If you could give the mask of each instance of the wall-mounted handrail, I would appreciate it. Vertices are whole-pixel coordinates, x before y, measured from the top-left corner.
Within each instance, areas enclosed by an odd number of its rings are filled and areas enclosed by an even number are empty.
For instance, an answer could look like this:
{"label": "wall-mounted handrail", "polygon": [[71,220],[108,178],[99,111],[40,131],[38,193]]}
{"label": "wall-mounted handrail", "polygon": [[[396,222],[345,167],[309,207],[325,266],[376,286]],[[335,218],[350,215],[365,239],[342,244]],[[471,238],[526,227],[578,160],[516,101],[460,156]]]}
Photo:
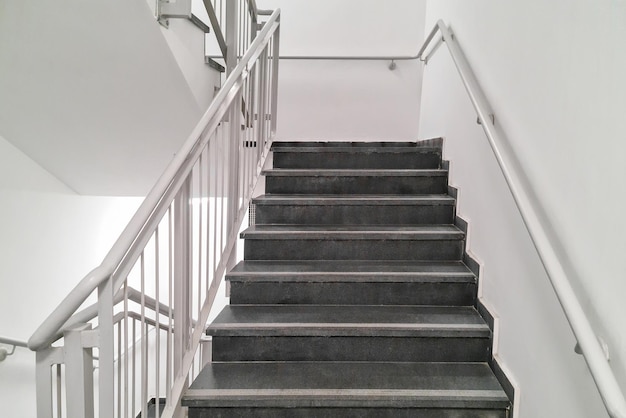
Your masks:
{"label": "wall-mounted handrail", "polygon": [[564,262],[560,260],[545,227],[542,222],[532,201],[529,197],[530,193],[523,184],[513,164],[504,151],[503,135],[496,130],[494,113],[453,33],[443,21],[439,20],[428,36],[417,57],[426,62],[433,52],[434,46],[424,58],[426,51],[438,32],[447,46],[486,135],[534,245],[542,262],[572,330],[577,340],[609,415],[615,418],[626,418],[626,402],[600,342],[574,291],[565,271]]}
{"label": "wall-mounted handrail", "polygon": [[10,352],[3,347],[0,347],[0,362],[4,361],[7,356],[13,355],[17,347],[22,347],[27,348],[27,342],[4,336],[0,336],[0,344],[4,345],[8,345],[12,347]]}
{"label": "wall-mounted handrail", "polygon": [[4,336],[0,336],[0,344],[10,345],[16,347],[22,347],[27,348],[27,342],[25,341],[20,340]]}

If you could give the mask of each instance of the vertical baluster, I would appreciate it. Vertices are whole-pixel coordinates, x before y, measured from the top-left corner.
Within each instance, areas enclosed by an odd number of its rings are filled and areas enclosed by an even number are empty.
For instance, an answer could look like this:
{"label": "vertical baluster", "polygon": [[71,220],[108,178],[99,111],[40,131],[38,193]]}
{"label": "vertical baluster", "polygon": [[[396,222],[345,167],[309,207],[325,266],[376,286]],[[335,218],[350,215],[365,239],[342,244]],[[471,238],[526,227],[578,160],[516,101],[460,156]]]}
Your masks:
{"label": "vertical baluster", "polygon": [[242,152],[240,155],[240,165],[243,175],[239,177],[238,187],[240,195],[245,186],[246,170],[245,162],[246,150],[248,146],[247,142],[248,136],[248,131],[249,117],[247,96],[245,94],[245,90],[247,82],[247,78],[244,78],[242,85],[242,89],[244,93],[241,100],[245,107],[243,117],[244,126],[243,131],[240,142],[241,142]]}
{"label": "vertical baluster", "polygon": [[60,418],[62,417],[62,364],[57,364],[53,366],[57,367],[56,368],[56,397],[57,413],[57,417]]}
{"label": "vertical baluster", "polygon": [[[220,201],[220,225],[219,244],[219,248],[218,255],[221,255],[223,249],[224,219],[225,203],[227,195],[226,186],[226,176],[228,160],[226,156],[222,156],[221,161],[221,167],[220,172],[221,176]],[[223,133],[222,144],[224,153],[228,153],[228,147],[229,143],[228,140],[230,137],[229,133],[232,128],[233,121],[231,117],[229,120],[229,131]],[[226,136],[226,139],[223,137]]]}
{"label": "vertical baluster", "polygon": [[[204,174],[203,159],[203,152],[201,152],[198,162],[198,185],[199,191],[198,196],[199,202],[198,219],[198,249],[197,258],[198,256],[197,265],[198,270],[197,285],[198,289],[197,302],[197,320],[200,321],[200,314],[202,306],[202,263],[203,245],[202,241],[203,235],[203,215],[204,211],[203,196],[203,178]],[[200,326],[200,324],[196,324],[196,326]]]}
{"label": "vertical baluster", "polygon": [[[231,74],[237,64],[238,50],[238,29],[237,25],[238,21],[238,7],[239,1],[237,0],[226,1],[226,33],[227,55],[226,60],[227,76]],[[232,123],[232,119],[229,119]]]}
{"label": "vertical baluster", "polygon": [[132,356],[131,389],[132,393],[131,412],[131,416],[134,417],[137,409],[136,408],[136,356],[136,320],[132,319]]}
{"label": "vertical baluster", "polygon": [[155,413],[155,417],[160,417],[160,412],[159,404],[160,402],[160,362],[160,335],[161,331],[159,326],[160,322],[160,273],[159,234],[159,230],[160,226],[157,226],[154,233],[155,247],[155,302],[156,300],[155,309],[155,357],[155,396],[156,402]]}
{"label": "vertical baluster", "polygon": [[273,38],[271,38],[266,49],[267,54],[265,58],[265,64],[267,67],[267,78],[266,101],[266,120],[266,141],[264,141],[264,146],[269,140],[270,136],[271,124],[269,120],[271,113],[271,91],[272,71],[272,67],[270,64],[270,60],[271,52],[273,45]]}
{"label": "vertical baluster", "polygon": [[273,54],[272,65],[273,69],[272,74],[272,90],[271,97],[272,101],[271,120],[271,133],[272,137],[275,137],[277,128],[277,124],[278,86],[279,59],[280,39],[280,29],[281,25],[279,20],[279,24],[273,36]]}
{"label": "vertical baluster", "polygon": [[141,335],[141,360],[140,364],[141,368],[141,418],[147,418],[147,393],[148,367],[148,355],[147,328],[145,318],[145,258],[143,250],[140,256],[140,289],[141,297],[140,295]]}
{"label": "vertical baluster", "polygon": [[99,417],[110,417],[114,415],[114,350],[113,343],[114,339],[113,328],[113,278],[111,277],[98,286],[98,330],[99,336],[98,340],[99,356]]}
{"label": "vertical baluster", "polygon": [[117,417],[121,417],[122,405],[122,331],[123,323],[119,323],[115,326],[117,326],[117,400]]}
{"label": "vertical baluster", "polygon": [[172,359],[173,355],[172,349],[173,343],[172,339],[173,333],[173,253],[173,225],[172,206],[168,210],[168,318],[167,343],[166,376],[166,399],[171,400],[171,387],[173,383]]}
{"label": "vertical baluster", "polygon": [[244,52],[243,37],[242,33],[243,29],[243,19],[244,7],[242,7],[242,0],[237,0],[239,4],[238,5],[238,22],[237,29],[238,27],[237,36],[237,41],[238,49],[237,54],[238,58],[242,56]]}
{"label": "vertical baluster", "polygon": [[210,246],[211,215],[211,167],[212,169],[211,160],[211,147],[215,142],[215,134],[211,134],[211,138],[209,138],[209,142],[206,149],[207,155],[206,161],[207,166],[206,173],[206,195],[207,199],[206,212],[206,223],[207,221],[206,230],[206,269],[205,288],[209,289],[210,277],[209,270],[211,253]]}
{"label": "vertical baluster", "polygon": [[257,153],[257,158],[258,160],[261,147],[264,147],[265,141],[266,106],[266,87],[267,69],[265,63],[267,55],[267,48],[261,54],[258,62],[260,74],[259,75],[259,82],[260,86],[259,99],[260,103],[259,112],[259,137]]}
{"label": "vertical baluster", "polygon": [[[175,200],[174,257],[174,309],[176,313],[174,332],[174,366],[173,375],[176,376],[187,371],[182,369],[182,361],[188,348],[191,323],[191,266],[191,236],[190,232],[192,211],[190,205],[192,186],[191,172],[183,184]],[[180,407],[176,407],[178,416]]]}
{"label": "vertical baluster", "polygon": [[224,121],[223,119],[220,126],[220,130],[216,133],[216,137],[214,143],[214,153],[213,151],[215,172],[214,181],[214,198],[213,203],[214,211],[213,234],[213,280],[216,280],[215,275],[217,267],[217,250],[218,212],[218,208],[217,204],[218,200],[218,191],[219,163],[220,159],[218,155],[219,153],[220,142],[222,135],[224,125]]}
{"label": "vertical baluster", "polygon": [[244,28],[243,35],[244,53],[246,52],[249,46],[248,38],[249,32],[249,27],[250,17],[249,13],[250,11],[248,6],[249,6],[247,0],[244,0],[244,10],[245,8],[244,17]]}
{"label": "vertical baluster", "polygon": [[124,404],[124,417],[128,418],[129,414],[129,390],[133,390],[135,388],[129,389],[128,383],[129,375],[128,369],[129,367],[129,350],[130,350],[128,338],[128,331],[129,333],[128,324],[128,278],[124,282],[123,287],[124,297],[123,301],[124,317],[124,347],[125,351],[124,358],[124,376],[125,388],[124,392],[125,394],[124,399],[125,403]]}

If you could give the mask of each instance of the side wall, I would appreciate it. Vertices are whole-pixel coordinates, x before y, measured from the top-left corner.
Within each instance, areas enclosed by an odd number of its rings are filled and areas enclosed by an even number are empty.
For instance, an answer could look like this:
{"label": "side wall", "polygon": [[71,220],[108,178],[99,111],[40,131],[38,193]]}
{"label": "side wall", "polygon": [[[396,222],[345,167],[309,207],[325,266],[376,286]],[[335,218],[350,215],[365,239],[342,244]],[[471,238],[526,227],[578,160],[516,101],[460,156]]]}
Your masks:
{"label": "side wall", "polygon": [[[9,0],[0,3],[0,134],[19,149],[78,193],[89,195],[130,196],[145,195],[191,131],[201,115],[198,97],[190,90],[203,85],[192,81],[191,64],[184,59],[195,42],[183,43],[183,32],[164,34],[145,0],[115,0],[103,1],[61,0],[55,3],[32,0]],[[197,60],[203,62],[202,48],[198,48]]]}
{"label": "side wall", "polygon": [[[303,60],[282,60],[280,64],[278,123],[277,138],[282,139],[325,139],[330,140],[353,139],[415,139],[417,134],[421,77],[420,66],[415,60],[398,62],[395,71],[388,70],[389,61]],[[257,0],[258,6],[265,9],[281,8],[281,55],[300,56],[320,55],[343,56],[376,55],[416,55],[423,38],[425,0],[390,0],[383,3],[372,0],[315,1],[303,0]]]}
{"label": "side wall", "polygon": [[[626,179],[626,121],[623,116],[626,110],[626,51],[621,43],[626,37],[626,2],[613,0],[544,2],[539,0],[505,2],[440,0],[428,3],[426,25],[428,31],[440,17],[451,26],[495,111],[497,126],[506,134],[512,150],[524,169],[557,240],[557,249],[565,255],[577,294],[600,336],[609,344],[612,365],[624,390],[626,386],[626,329],[622,324],[626,311],[622,296],[626,294],[625,269],[622,259],[626,250],[621,219],[626,205],[621,183]],[[451,160],[451,183],[459,188],[459,214],[470,222],[469,250],[483,263],[481,290],[483,300],[501,321],[496,353],[518,387],[519,402],[518,417],[607,417],[583,358],[572,353],[575,341],[503,179],[447,51],[444,45],[425,69],[419,137],[445,136],[445,157]]]}
{"label": "side wall", "polygon": [[[7,141],[0,137],[0,247],[0,335],[26,340],[83,276],[98,265],[140,202],[139,198],[94,197],[77,195]],[[8,417],[35,417],[35,355],[26,349],[18,348],[15,353],[0,364],[0,415]]]}

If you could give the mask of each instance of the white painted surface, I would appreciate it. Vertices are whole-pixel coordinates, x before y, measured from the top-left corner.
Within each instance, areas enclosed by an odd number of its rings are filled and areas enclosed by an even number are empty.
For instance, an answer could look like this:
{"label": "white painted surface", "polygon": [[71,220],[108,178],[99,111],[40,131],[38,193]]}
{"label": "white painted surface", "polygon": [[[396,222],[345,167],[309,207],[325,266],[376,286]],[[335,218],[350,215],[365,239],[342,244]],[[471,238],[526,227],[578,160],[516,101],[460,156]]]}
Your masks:
{"label": "white painted surface", "polygon": [[[366,139],[415,140],[417,135],[421,78],[420,67],[415,61],[398,62],[398,68],[393,72],[387,68],[389,61],[295,61],[282,60],[280,66],[278,120],[277,138],[285,140],[292,139]],[[257,0],[258,6],[264,9],[281,8],[281,55],[415,55],[424,37],[425,0],[393,0],[384,2],[369,0],[318,1],[298,0]]]}
{"label": "white painted surface", "polygon": [[194,96],[201,112],[206,111],[216,93],[215,89],[221,87],[221,78],[222,74],[205,63],[205,34],[187,19],[169,19],[169,28],[161,27],[161,31],[167,42],[186,80],[190,90]]}
{"label": "white painted surface", "polygon": [[124,0],[96,1],[64,0],[45,2],[30,0],[11,0],[0,3],[0,134],[71,188],[82,194],[105,195],[145,195],[198,120],[200,108],[156,21],[145,0]]}
{"label": "white painted surface", "polygon": [[[73,193],[67,187],[6,141],[0,137],[0,203],[0,334],[27,341],[35,329],[87,272],[98,265],[138,205],[139,198],[123,198],[80,196]],[[35,417],[35,366],[34,353],[18,348],[15,354],[0,364],[0,415],[8,417]]]}
{"label": "white painted surface", "polygon": [[[573,273],[571,277],[586,311],[611,349],[611,363],[622,385],[626,389],[626,330],[622,324],[626,311],[622,296],[626,293],[625,268],[621,260],[626,248],[621,217],[626,209],[626,201],[620,187],[626,176],[626,124],[623,116],[626,111],[626,51],[621,44],[626,37],[626,2],[607,0],[591,3],[583,1],[459,2],[443,0],[428,3],[426,26],[429,30],[439,17],[450,23],[496,113],[496,119],[524,168],[560,244],[557,249],[566,253]],[[473,227],[468,246],[483,263],[482,294],[500,320],[499,355],[521,389],[518,417],[596,417],[607,416],[583,359],[572,352],[575,342],[480,127],[475,124],[476,116],[444,47],[425,70],[419,137],[445,136],[445,158],[452,160],[451,183],[460,187],[459,212]]]}

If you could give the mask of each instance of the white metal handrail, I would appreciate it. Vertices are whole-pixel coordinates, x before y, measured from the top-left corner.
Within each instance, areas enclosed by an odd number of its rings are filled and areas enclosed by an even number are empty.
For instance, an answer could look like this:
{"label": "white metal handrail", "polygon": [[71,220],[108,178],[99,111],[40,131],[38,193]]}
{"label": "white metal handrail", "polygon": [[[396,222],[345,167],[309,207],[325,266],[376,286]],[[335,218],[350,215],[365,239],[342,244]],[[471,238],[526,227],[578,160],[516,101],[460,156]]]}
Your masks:
{"label": "white metal handrail", "polygon": [[24,341],[8,337],[2,336],[0,334],[0,344],[7,345],[11,346],[12,348],[10,352],[3,347],[0,347],[0,362],[4,361],[7,356],[13,355],[17,347],[22,347],[26,348],[28,344]]}
{"label": "white metal handrail", "polygon": [[[251,35],[245,30],[237,31],[238,21],[248,26],[234,2],[228,2],[227,17],[232,37],[229,42],[246,52],[231,69],[227,79],[208,109],[168,166],[100,265],[83,278],[31,337],[27,346],[37,352],[37,409],[39,418],[66,416],[71,417],[94,417],[93,348],[98,349],[99,364],[98,373],[99,417],[135,416],[139,406],[141,417],[147,416],[148,391],[158,398],[165,392],[167,403],[161,417],[180,416],[179,400],[186,385],[199,371],[203,363],[203,353],[198,351],[204,327],[226,270],[233,260],[238,232],[276,129],[276,122],[280,10],[274,11],[253,41],[238,39]],[[98,303],[77,311],[96,288],[98,293]],[[61,392],[71,393],[66,404],[62,404]],[[139,327],[139,340],[135,340],[135,322]],[[129,309],[129,301],[140,307],[135,311]],[[51,347],[62,336],[62,347]],[[137,282],[137,291],[131,286],[131,279]]]}
{"label": "white metal handrail", "polygon": [[[425,62],[432,56],[442,41],[446,44],[483,128],[534,245],[542,262],[572,330],[577,340],[609,415],[615,418],[626,418],[626,401],[607,359],[604,350],[569,281],[562,262],[559,258],[545,227],[541,221],[534,204],[529,197],[530,193],[524,186],[513,162],[506,154],[503,145],[507,142],[502,139],[503,135],[496,130],[494,113],[451,29],[440,19],[428,36],[419,52],[418,57]],[[426,52],[438,32],[442,35],[430,50]]]}

